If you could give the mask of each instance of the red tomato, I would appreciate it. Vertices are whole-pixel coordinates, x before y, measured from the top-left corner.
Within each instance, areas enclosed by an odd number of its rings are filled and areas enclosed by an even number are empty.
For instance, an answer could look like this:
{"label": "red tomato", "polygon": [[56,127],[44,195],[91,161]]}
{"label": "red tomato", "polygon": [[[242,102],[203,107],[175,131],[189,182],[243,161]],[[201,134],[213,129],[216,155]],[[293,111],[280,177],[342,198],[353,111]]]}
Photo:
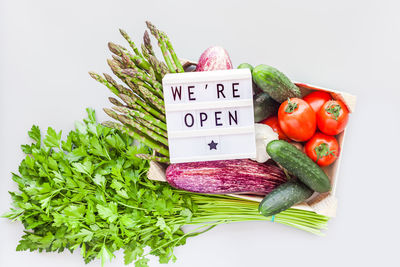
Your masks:
{"label": "red tomato", "polygon": [[322,105],[326,103],[327,101],[332,100],[332,98],[330,94],[326,92],[322,91],[315,91],[302,98],[313,108],[313,110],[317,113],[322,106]]}
{"label": "red tomato", "polygon": [[323,133],[318,132],[305,144],[305,152],[309,158],[310,158],[320,166],[327,166],[331,164],[336,160],[339,155],[340,151],[339,145],[335,137],[333,136],[323,134]]}
{"label": "red tomato", "polygon": [[285,134],[282,130],[279,124],[278,117],[276,116],[271,116],[260,123],[262,123],[268,125],[272,128],[274,132],[278,133],[280,139],[288,141],[290,140]]}
{"label": "red tomato", "polygon": [[278,118],[280,126],[284,133],[291,139],[295,141],[300,142],[305,141],[311,138],[315,132],[316,128],[316,114],[309,104],[305,101],[301,99],[297,98],[291,98],[282,103],[278,111]]}
{"label": "red tomato", "polygon": [[349,111],[343,102],[339,100],[332,100],[325,103],[317,113],[317,124],[319,129],[324,133],[330,135],[336,135],[342,132],[345,128],[347,124]]}

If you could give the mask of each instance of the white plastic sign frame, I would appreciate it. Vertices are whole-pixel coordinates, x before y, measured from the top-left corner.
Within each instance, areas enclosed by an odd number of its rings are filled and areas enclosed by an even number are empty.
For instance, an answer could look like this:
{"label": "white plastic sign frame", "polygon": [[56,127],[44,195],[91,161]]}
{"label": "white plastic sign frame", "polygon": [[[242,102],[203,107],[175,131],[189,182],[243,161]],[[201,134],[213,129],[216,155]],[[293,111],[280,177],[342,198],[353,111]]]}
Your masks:
{"label": "white plastic sign frame", "polygon": [[232,159],[255,158],[256,154],[252,81],[250,69],[235,69],[233,70],[226,70],[203,72],[193,72],[168,74],[162,79],[163,86],[170,157],[170,162],[175,163]]}

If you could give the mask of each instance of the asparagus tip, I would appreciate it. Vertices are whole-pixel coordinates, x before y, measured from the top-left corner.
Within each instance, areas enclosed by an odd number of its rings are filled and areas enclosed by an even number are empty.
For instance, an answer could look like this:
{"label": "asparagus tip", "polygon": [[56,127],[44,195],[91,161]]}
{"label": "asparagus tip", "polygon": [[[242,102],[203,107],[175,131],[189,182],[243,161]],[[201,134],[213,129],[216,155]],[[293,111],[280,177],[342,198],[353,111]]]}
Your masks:
{"label": "asparagus tip", "polygon": [[124,104],[123,104],[119,101],[116,99],[112,97],[108,97],[109,102],[114,105],[117,106],[124,106]]}
{"label": "asparagus tip", "polygon": [[124,102],[128,104],[129,103],[132,101],[131,98],[124,94],[120,94],[119,96]]}
{"label": "asparagus tip", "polygon": [[122,73],[129,76],[134,77],[137,72],[136,70],[128,68],[129,69],[124,69],[123,68]]}
{"label": "asparagus tip", "polygon": [[150,42],[150,38],[149,34],[147,30],[145,30],[143,38],[144,39],[144,43],[149,44]]}
{"label": "asparagus tip", "polygon": [[108,108],[103,108],[103,111],[109,116],[115,119],[118,115],[112,110]]}
{"label": "asparagus tip", "polygon": [[102,122],[101,125],[105,126],[104,127],[116,129],[120,130],[122,129],[122,125],[115,122],[109,121],[104,121],[106,122]]}
{"label": "asparagus tip", "polygon": [[121,106],[113,106],[112,109],[118,112],[123,113],[128,113],[129,111],[129,109],[125,107]]}
{"label": "asparagus tip", "polygon": [[88,72],[89,74],[92,78],[97,80],[100,75],[94,72],[90,71]]}
{"label": "asparagus tip", "polygon": [[106,79],[107,81],[113,84],[115,82],[113,78],[108,74],[107,73],[103,73],[103,75]]}
{"label": "asparagus tip", "polygon": [[120,28],[119,31],[120,32],[122,36],[127,35],[126,31]]}
{"label": "asparagus tip", "polygon": [[121,47],[114,43],[110,42],[108,42],[108,47],[111,52],[117,55],[121,55],[122,51],[121,53]]}

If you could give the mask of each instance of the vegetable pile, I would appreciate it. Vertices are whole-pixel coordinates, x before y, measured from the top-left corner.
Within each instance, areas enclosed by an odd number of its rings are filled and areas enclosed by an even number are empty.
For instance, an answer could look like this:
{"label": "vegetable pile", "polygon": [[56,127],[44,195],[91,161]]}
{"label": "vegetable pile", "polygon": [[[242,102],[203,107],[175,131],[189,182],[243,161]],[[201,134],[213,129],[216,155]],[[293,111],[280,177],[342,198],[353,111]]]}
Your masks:
{"label": "vegetable pile", "polygon": [[[265,196],[259,207],[260,213],[269,216],[276,214],[298,203],[305,201],[312,195],[313,191],[321,193],[329,192],[331,188],[330,179],[319,166],[327,166],[333,163],[339,155],[340,148],[335,136],[343,132],[347,124],[349,111],[344,103],[340,100],[333,100],[331,95],[327,92],[319,91],[313,91],[302,99],[300,89],[294,84],[284,74],[272,67],[265,65],[260,65],[253,68],[250,64],[244,63],[239,66],[251,69],[255,88],[254,105],[254,120],[270,126],[272,130],[278,134],[280,140],[273,140],[268,143],[266,149],[269,156],[292,175],[294,179],[278,187]],[[276,103],[267,103],[259,99],[270,99]],[[278,111],[272,111],[276,104],[280,103]]]}
{"label": "vegetable pile", "polygon": [[[315,91],[302,98],[289,98],[280,105],[277,115],[273,115],[265,119],[261,119],[261,123],[268,125],[279,135],[279,139],[285,140],[291,142],[305,142],[304,147],[304,151],[307,155],[310,158],[320,166],[327,166],[333,163],[339,155],[340,149],[338,142],[334,136],[340,134],[345,129],[348,119],[349,111],[343,102],[339,100],[333,100],[330,94],[322,91]],[[257,105],[257,95],[254,100],[254,104]]]}
{"label": "vegetable pile", "polygon": [[[135,261],[135,266],[148,266],[148,254],[158,256],[161,263],[175,262],[174,247],[185,244],[187,238],[206,232],[219,224],[246,221],[273,221],[317,234],[326,227],[328,217],[313,212],[290,207],[308,199],[316,192],[321,193],[330,192],[331,186],[329,178],[320,166],[328,166],[338,158],[340,148],[335,136],[341,133],[346,127],[349,111],[342,101],[333,99],[328,92],[315,91],[302,98],[300,89],[281,72],[271,66],[261,65],[253,67],[245,62],[237,67],[251,69],[253,82],[257,159],[249,159],[170,164],[162,80],[167,73],[181,73],[187,71],[208,71],[234,68],[226,50],[220,47],[211,47],[203,52],[195,69],[183,64],[177,56],[167,35],[146,21],[150,33],[158,42],[164,61],[159,60],[155,55],[149,33],[145,32],[140,50],[124,30],[119,30],[133,51],[111,42],[107,45],[113,56],[107,62],[119,83],[111,75],[89,72],[90,76],[107,87],[118,99],[109,97],[112,107],[103,110],[116,121],[96,122],[94,110],[87,109],[88,117],[62,140],[61,133],[49,127],[44,137],[35,125],[27,134],[36,142],[21,147],[26,156],[19,166],[19,173],[12,176],[19,188],[19,192],[10,192],[14,207],[4,217],[22,222],[26,230],[16,250],[58,251],[79,249],[86,263],[98,257],[103,264],[114,257],[114,252],[123,249],[125,265]],[[157,161],[167,166],[166,177],[167,182],[148,180],[149,161]],[[261,203],[226,195],[231,193],[256,195],[264,197]],[[198,225],[193,231],[185,232],[181,228],[186,225]]]}
{"label": "vegetable pile", "polygon": [[104,111],[112,118],[120,122],[118,123],[111,121],[104,122],[103,125],[123,131],[152,149],[157,155],[136,154],[136,156],[142,158],[162,162],[169,162],[169,157],[165,111],[162,88],[162,79],[166,73],[175,73],[184,72],[182,65],[176,55],[167,35],[163,32],[159,30],[150,22],[146,22],[147,26],[151,33],[157,40],[165,61],[165,63],[157,59],[151,43],[149,33],[145,31],[141,48],[141,53],[129,36],[124,30],[120,30],[121,35],[125,38],[133,51],[133,54],[127,49],[120,45],[109,42],[108,44],[109,50],[113,53],[112,58],[107,60],[108,64],[113,72],[125,85],[120,84],[107,74],[100,75],[93,72],[89,72],[92,78],[105,85],[113,93],[121,99],[123,103],[115,98],[110,97],[109,100],[113,105],[113,110],[105,108]]}
{"label": "vegetable pile", "polygon": [[[29,145],[22,145],[22,149],[26,156],[19,166],[19,174],[13,174],[13,179],[18,185],[20,192],[10,192],[14,207],[4,217],[22,222],[26,230],[16,250],[45,251],[49,252],[79,249],[86,263],[98,257],[102,263],[113,258],[115,251],[123,249],[125,265],[135,261],[135,266],[147,266],[149,254],[158,256],[161,264],[176,260],[173,254],[174,247],[185,244],[188,237],[195,236],[209,230],[218,224],[243,221],[271,221],[272,217],[264,217],[257,212],[258,203],[239,199],[223,195],[208,195],[194,194],[172,188],[167,183],[147,180],[148,161],[137,158],[135,154],[148,154],[150,150],[125,133],[118,130],[107,128],[96,122],[94,111],[88,108],[88,118],[82,123],[76,123],[76,129],[70,132],[65,140],[61,140],[61,133],[49,128],[43,138],[38,127],[34,125],[28,134],[35,142]],[[329,218],[307,211],[289,209],[275,216],[274,221],[318,234],[320,229],[324,229]],[[187,233],[183,232],[182,225],[197,224],[197,229]],[[146,247],[150,248],[149,252],[145,252]]]}

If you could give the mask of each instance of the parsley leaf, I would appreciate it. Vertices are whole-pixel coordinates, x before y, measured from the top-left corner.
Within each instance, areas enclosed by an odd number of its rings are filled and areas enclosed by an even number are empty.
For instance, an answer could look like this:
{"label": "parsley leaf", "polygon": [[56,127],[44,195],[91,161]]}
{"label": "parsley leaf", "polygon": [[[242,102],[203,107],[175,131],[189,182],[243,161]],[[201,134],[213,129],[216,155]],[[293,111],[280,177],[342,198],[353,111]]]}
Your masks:
{"label": "parsley leaf", "polygon": [[[214,211],[209,203],[215,199],[224,207],[235,204],[229,196],[229,202],[222,202],[223,197],[204,196],[181,191],[170,187],[167,183],[149,180],[145,177],[150,164],[145,160],[136,158],[135,154],[152,153],[149,148],[141,144],[128,135],[114,129],[107,128],[96,122],[94,110],[88,109],[88,118],[75,124],[75,129],[68,134],[66,140],[61,140],[61,132],[49,127],[42,143],[39,127],[34,125],[28,134],[35,142],[30,145],[23,145],[22,148],[26,156],[19,166],[19,173],[12,175],[13,181],[17,183],[19,192],[10,192],[14,207],[2,217],[22,222],[26,230],[18,245],[16,250],[58,251],[79,249],[86,263],[98,258],[102,264],[112,259],[115,251],[124,250],[124,260],[126,264],[134,262],[136,266],[148,266],[148,254],[156,255],[162,264],[176,259],[173,253],[174,247],[185,244],[187,237],[196,235],[202,232],[184,233],[181,228],[186,224],[205,223],[210,226],[220,223],[217,218],[226,218],[226,213],[221,214],[221,209]],[[241,202],[247,215],[251,209]],[[253,217],[259,216],[255,207]],[[200,210],[202,204],[209,208]],[[231,210],[238,213],[238,206]],[[215,223],[207,223],[210,217]]]}
{"label": "parsley leaf", "polygon": [[62,132],[57,133],[53,128],[49,127],[47,131],[47,135],[46,135],[44,140],[44,144],[50,148],[55,147],[59,147],[60,145],[61,140],[61,136]]}

